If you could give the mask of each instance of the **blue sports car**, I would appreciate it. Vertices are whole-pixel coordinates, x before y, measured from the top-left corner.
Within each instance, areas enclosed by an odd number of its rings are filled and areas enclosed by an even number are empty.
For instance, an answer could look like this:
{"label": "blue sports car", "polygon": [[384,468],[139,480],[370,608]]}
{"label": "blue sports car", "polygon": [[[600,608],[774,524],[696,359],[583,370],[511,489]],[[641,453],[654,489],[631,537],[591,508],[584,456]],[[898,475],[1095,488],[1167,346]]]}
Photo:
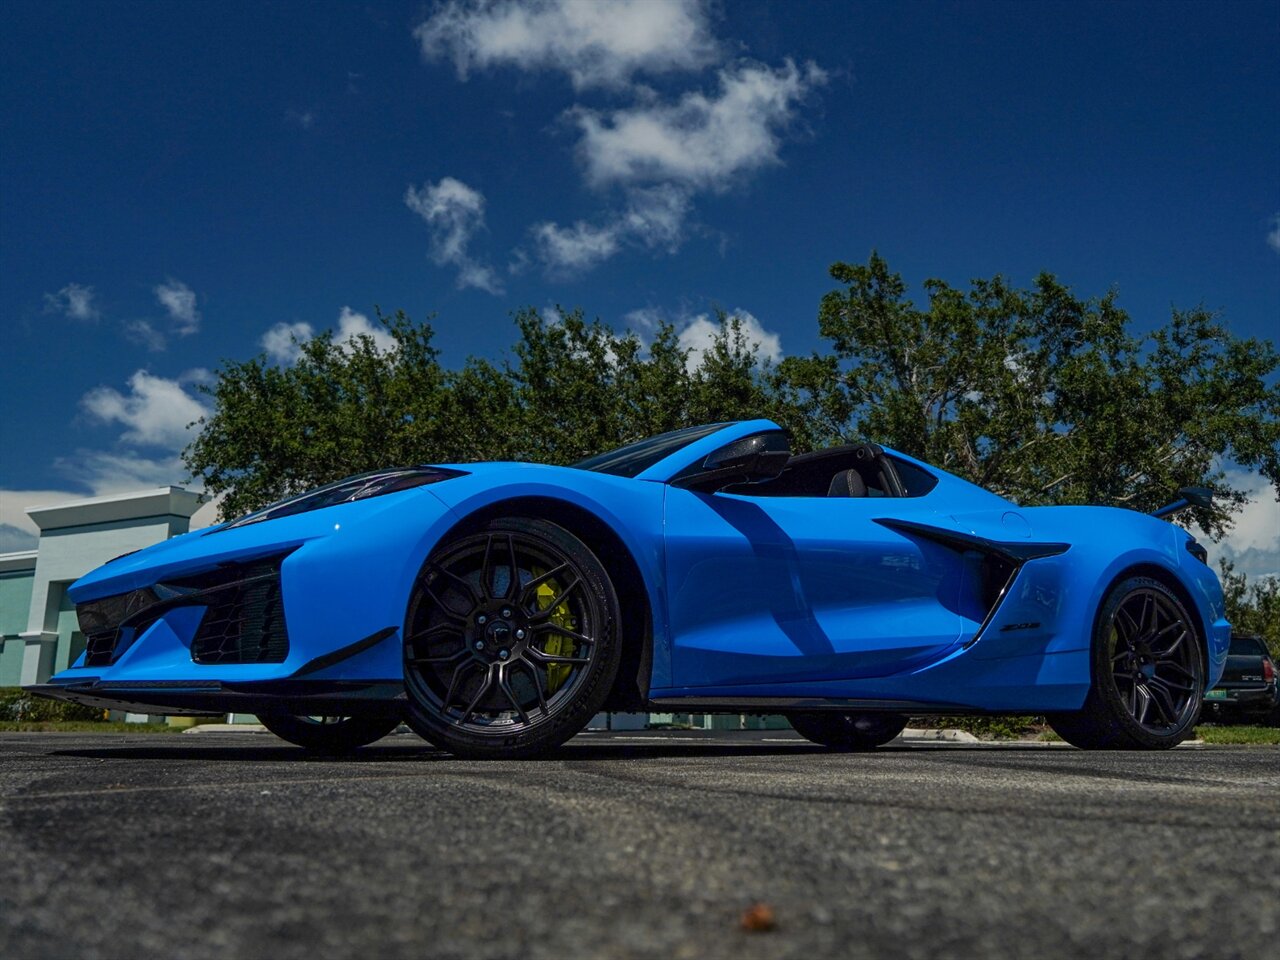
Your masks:
{"label": "blue sports car", "polygon": [[785,432],[768,419],[697,426],[653,437],[567,467],[497,462],[388,469],[321,487],[233,521],[175,538],[104,564],[69,588],[88,647],[74,665],[31,691],[87,704],[167,714],[253,713],[285,740],[316,750],[342,751],[373,742],[405,720],[427,740],[462,757],[524,757],[566,742],[600,710],[785,714],[804,737],[833,749],[869,748],[893,739],[911,714],[1044,714],[1065,740],[1085,748],[1168,748],[1186,738],[1224,665],[1230,636],[1220,585],[1192,535],[1159,517],[1105,507],[1025,508],[912,458],[870,443],[792,456]]}

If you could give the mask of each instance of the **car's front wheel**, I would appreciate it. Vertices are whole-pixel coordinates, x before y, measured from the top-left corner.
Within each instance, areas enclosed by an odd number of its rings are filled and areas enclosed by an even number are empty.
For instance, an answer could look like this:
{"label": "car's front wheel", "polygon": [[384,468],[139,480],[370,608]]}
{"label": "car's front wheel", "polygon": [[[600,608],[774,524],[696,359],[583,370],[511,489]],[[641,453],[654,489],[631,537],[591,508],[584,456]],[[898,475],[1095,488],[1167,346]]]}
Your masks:
{"label": "car's front wheel", "polygon": [[302,716],[279,714],[258,715],[258,720],[271,732],[282,739],[313,752],[335,754],[347,753],[382,739],[400,724],[400,718],[345,716]]}
{"label": "car's front wheel", "polygon": [[906,718],[900,715],[871,713],[849,713],[825,711],[793,714],[788,717],[793,728],[805,738],[830,749],[847,751],[872,749],[889,742],[899,735],[906,726]]}
{"label": "car's front wheel", "polygon": [[1200,645],[1191,617],[1180,599],[1159,581],[1135,576],[1116,585],[1103,602],[1092,639],[1092,684],[1081,710],[1048,716],[1051,727],[1067,742],[1086,749],[1165,749],[1175,746],[1191,733],[1200,714],[1205,676]]}
{"label": "car's front wheel", "polygon": [[408,723],[423,737],[460,757],[513,758],[537,755],[558,746],[581,730],[602,706],[617,673],[620,656],[618,600],[606,571],[591,550],[570,531],[539,518],[499,518],[436,549],[421,571],[410,600],[405,629],[405,682],[409,705]]}

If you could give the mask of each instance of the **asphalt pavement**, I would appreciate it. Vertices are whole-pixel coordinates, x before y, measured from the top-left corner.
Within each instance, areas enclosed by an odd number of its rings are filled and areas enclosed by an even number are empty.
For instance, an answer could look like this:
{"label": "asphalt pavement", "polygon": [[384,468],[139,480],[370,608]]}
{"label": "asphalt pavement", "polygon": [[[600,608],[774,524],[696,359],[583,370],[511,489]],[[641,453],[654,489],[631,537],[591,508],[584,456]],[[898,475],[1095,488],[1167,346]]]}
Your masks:
{"label": "asphalt pavement", "polygon": [[[862,755],[827,755],[787,732],[715,733],[584,733],[548,761],[466,762],[451,759],[409,734],[393,735],[351,760],[313,759],[265,734],[147,735],[0,734],[0,957],[544,958],[905,957],[1271,958],[1280,955],[1280,749],[1187,747],[1166,753],[1091,753],[1032,745],[909,745]],[[756,927],[745,929],[742,914],[757,902]]]}

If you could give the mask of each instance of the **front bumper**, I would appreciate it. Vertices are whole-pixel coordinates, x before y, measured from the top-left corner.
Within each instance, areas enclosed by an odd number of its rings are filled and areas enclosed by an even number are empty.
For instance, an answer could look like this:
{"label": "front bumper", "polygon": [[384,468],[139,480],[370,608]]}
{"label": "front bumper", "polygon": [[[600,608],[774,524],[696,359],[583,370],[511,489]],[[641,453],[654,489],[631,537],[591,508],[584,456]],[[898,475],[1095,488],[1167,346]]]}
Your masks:
{"label": "front bumper", "polygon": [[262,712],[282,697],[297,706],[313,706],[297,697],[329,696],[323,707],[341,706],[353,694],[358,707],[369,699],[400,696],[403,672],[400,630],[414,579],[434,544],[454,523],[453,513],[426,487],[241,527],[200,531],[166,541],[98,568],[75,583],[69,590],[93,642],[70,668],[29,689],[34,693],[106,707],[156,713]]}
{"label": "front bumper", "polygon": [[216,681],[163,681],[109,682],[90,677],[28,686],[24,690],[35,695],[67,701],[95,708],[180,716],[206,716],[233,712],[255,714],[281,713],[304,716],[402,716],[407,702],[401,681],[368,682],[362,681],[299,681],[295,680],[224,683]]}

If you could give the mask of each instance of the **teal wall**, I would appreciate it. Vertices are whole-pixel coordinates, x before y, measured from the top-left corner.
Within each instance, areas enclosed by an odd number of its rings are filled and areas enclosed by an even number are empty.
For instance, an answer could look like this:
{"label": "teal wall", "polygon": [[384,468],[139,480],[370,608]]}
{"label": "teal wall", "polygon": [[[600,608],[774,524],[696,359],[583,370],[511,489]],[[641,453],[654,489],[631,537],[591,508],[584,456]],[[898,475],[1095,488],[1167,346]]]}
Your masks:
{"label": "teal wall", "polygon": [[23,654],[23,644],[16,636],[26,630],[34,578],[34,570],[16,572],[0,574],[0,634],[7,638],[0,656],[0,686],[15,686],[19,684]]}

